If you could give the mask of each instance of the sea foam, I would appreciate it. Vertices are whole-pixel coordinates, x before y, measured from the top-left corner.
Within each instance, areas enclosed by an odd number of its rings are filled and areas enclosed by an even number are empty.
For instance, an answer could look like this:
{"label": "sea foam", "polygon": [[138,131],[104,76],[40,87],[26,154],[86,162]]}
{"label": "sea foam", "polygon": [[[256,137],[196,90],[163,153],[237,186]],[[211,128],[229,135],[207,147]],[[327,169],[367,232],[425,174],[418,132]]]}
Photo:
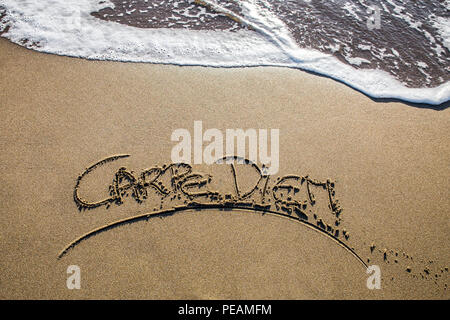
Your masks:
{"label": "sea foam", "polygon": [[[2,36],[14,42],[38,51],[81,58],[103,60],[225,67],[274,66],[298,68],[324,75],[342,82],[374,98],[394,98],[416,103],[441,104],[450,100],[450,80],[436,87],[410,88],[387,72],[379,69],[355,68],[368,60],[358,57],[349,57],[346,63],[329,54],[310,49],[301,48],[292,37],[287,26],[270,10],[270,3],[266,1],[241,1],[241,12],[237,13],[230,10],[221,5],[221,1],[201,1],[206,5],[235,19],[248,28],[231,32],[226,30],[195,30],[168,28],[138,28],[96,18],[90,13],[109,7],[114,9],[114,4],[109,1],[87,0],[0,0],[1,15],[0,30],[4,31]],[[449,20],[438,16],[434,19],[447,46],[449,39]]]}

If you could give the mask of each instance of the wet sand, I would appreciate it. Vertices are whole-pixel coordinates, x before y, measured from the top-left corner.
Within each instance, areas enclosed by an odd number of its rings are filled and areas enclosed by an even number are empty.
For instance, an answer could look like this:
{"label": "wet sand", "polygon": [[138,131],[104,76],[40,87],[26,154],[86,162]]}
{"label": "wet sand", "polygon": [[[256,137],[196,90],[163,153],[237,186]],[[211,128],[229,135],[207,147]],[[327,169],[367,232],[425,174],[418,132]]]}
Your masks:
{"label": "wet sand", "polygon": [[[249,299],[312,299],[429,298],[448,299],[449,233],[449,198],[450,117],[449,110],[437,111],[396,102],[376,102],[340,83],[296,70],[273,68],[228,69],[89,61],[33,52],[0,39],[0,97],[2,148],[0,164],[1,187],[0,298],[52,298]],[[204,128],[280,129],[280,169],[277,176],[294,175],[310,177],[319,181],[335,180],[335,195],[342,209],[340,227],[349,237],[338,237],[368,265],[380,265],[382,281],[380,290],[368,290],[366,269],[351,252],[329,237],[299,221],[253,210],[194,209],[153,217],[107,230],[81,242],[58,260],[58,254],[75,239],[99,227],[130,217],[154,212],[157,195],[139,204],[132,196],[123,199],[123,203],[79,211],[73,195],[77,179],[88,167],[105,158],[123,154],[131,156],[104,165],[83,182],[83,197],[87,199],[107,198],[109,186],[120,166],[140,174],[144,169],[171,163],[172,132],[179,127],[192,131],[195,120],[202,120]],[[66,286],[68,265],[78,265],[81,269],[81,290],[68,290]],[[217,176],[216,185],[230,185],[230,176]],[[207,165],[198,165],[194,171],[212,173]],[[244,174],[240,183],[251,185],[250,176]],[[174,200],[166,199],[163,208],[169,207]]]}

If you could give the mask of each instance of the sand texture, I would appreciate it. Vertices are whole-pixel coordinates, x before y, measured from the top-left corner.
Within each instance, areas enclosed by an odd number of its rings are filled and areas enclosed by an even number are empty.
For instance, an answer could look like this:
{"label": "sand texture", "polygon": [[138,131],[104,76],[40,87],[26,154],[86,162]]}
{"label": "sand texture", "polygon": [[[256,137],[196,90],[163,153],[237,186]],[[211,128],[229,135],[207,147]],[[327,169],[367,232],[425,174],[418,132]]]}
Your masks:
{"label": "sand texture", "polygon": [[[262,68],[227,69],[90,61],[33,52],[0,39],[0,114],[1,118],[0,193],[0,299],[91,299],[96,298],[183,299],[449,299],[448,287],[449,243],[450,111],[408,105],[398,102],[376,102],[348,87],[332,80],[292,69]],[[171,163],[172,133],[177,127],[192,130],[195,120],[201,120],[205,128],[280,129],[279,172],[268,180],[260,174],[261,166],[249,163],[240,165],[175,165]],[[382,281],[381,290],[368,290],[366,268],[370,265],[380,265]],[[68,265],[78,265],[81,270],[81,290],[69,290],[66,286]]]}

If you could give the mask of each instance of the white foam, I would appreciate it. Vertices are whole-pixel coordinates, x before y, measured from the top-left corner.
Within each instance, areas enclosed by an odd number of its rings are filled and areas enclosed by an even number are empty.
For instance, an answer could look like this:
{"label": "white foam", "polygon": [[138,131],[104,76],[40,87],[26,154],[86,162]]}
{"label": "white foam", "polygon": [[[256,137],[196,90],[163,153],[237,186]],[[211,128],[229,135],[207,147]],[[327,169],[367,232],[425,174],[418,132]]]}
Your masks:
{"label": "white foam", "polygon": [[361,22],[364,21],[358,16],[359,15],[355,12],[359,10],[358,9],[356,5],[349,2],[346,2],[343,7],[343,9],[347,11],[349,15],[356,19],[357,20]]}
{"label": "white foam", "polygon": [[444,46],[450,50],[450,18],[448,17],[438,17],[435,16],[431,17],[433,24],[433,26],[437,29],[439,34],[443,40]]}
{"label": "white foam", "polygon": [[350,64],[354,65],[359,66],[364,63],[369,64],[371,63],[366,59],[358,57],[345,57],[345,58]]}
{"label": "white foam", "polygon": [[[268,1],[251,0],[243,1],[242,17],[227,11],[258,32],[241,30],[236,32],[220,31],[199,31],[180,29],[140,29],[112,22],[103,21],[90,15],[91,12],[113,5],[110,1],[86,0],[0,0],[0,4],[8,9],[6,18],[3,22],[3,28],[8,24],[11,28],[3,36],[16,43],[21,43],[24,38],[40,45],[35,50],[62,55],[92,59],[191,65],[226,67],[255,66],[278,66],[299,68],[322,74],[343,82],[375,98],[394,98],[417,103],[439,104],[450,100],[450,81],[436,88],[408,88],[388,73],[380,70],[356,69],[332,56],[315,51],[298,48],[285,25],[267,9]],[[359,64],[367,62],[359,58],[353,58],[353,62]],[[218,3],[207,1],[214,5]]]}

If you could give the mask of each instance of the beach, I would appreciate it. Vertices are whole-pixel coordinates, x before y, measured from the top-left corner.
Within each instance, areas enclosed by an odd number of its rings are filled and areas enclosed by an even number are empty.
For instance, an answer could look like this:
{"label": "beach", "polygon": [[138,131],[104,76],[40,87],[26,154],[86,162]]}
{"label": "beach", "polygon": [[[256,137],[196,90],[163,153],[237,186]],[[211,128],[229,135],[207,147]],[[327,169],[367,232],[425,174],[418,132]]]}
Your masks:
{"label": "beach", "polygon": [[[96,61],[38,53],[0,39],[0,108],[2,122],[1,189],[0,299],[340,299],[448,299],[449,231],[449,204],[450,117],[449,110],[396,102],[375,101],[339,82],[295,69],[268,67],[242,68],[221,68]],[[366,267],[339,243],[303,223],[251,210],[192,209],[122,225],[90,237],[58,259],[58,254],[75,239],[92,230],[119,220],[153,211],[154,207],[128,199],[121,204],[80,211],[74,201],[74,190],[78,177],[90,166],[105,158],[125,154],[130,157],[109,163],[83,181],[83,196],[91,200],[105,195],[116,171],[121,167],[137,172],[149,167],[171,164],[172,132],[178,128],[193,130],[194,121],[202,121],[205,128],[279,129],[279,176],[291,175],[308,176],[320,181],[335,180],[335,191],[341,207],[342,226],[349,237],[341,241],[367,265],[379,265],[381,272],[381,289],[368,290]],[[66,285],[67,267],[75,264],[81,269],[81,290],[69,290]],[[197,165],[194,170],[208,171],[208,165]],[[218,178],[218,185],[231,182]]]}

